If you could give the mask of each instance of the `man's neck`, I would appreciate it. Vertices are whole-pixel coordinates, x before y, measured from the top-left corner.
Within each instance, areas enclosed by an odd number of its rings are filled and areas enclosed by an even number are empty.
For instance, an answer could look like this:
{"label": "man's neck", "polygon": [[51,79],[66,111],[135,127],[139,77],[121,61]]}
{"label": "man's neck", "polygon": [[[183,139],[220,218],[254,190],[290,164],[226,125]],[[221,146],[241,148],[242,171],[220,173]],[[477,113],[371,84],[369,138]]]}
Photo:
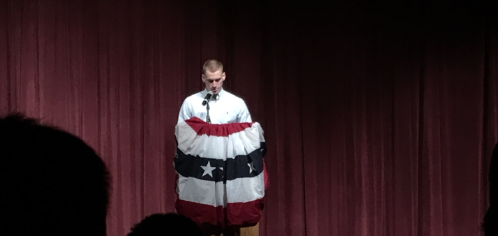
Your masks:
{"label": "man's neck", "polygon": [[217,94],[213,94],[212,99],[216,100],[216,98],[217,100],[219,96],[222,92],[223,94],[223,89],[221,89]]}

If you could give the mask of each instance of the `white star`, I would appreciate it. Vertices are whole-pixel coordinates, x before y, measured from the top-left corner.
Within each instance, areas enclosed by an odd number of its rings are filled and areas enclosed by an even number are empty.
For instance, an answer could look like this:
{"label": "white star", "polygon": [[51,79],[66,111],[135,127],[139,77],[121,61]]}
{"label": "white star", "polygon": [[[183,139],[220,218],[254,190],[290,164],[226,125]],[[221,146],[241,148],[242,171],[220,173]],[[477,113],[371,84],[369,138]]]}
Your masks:
{"label": "white star", "polygon": [[223,171],[223,167],[217,167],[222,171]]}
{"label": "white star", "polygon": [[212,172],[215,168],[216,169],[215,167],[211,167],[209,160],[206,166],[201,166],[201,167],[204,171],[203,175],[202,176],[208,175],[212,177],[213,177]]}
{"label": "white star", "polygon": [[250,175],[253,171],[257,171],[256,170],[252,162],[248,163],[247,164],[249,168],[249,173]]}

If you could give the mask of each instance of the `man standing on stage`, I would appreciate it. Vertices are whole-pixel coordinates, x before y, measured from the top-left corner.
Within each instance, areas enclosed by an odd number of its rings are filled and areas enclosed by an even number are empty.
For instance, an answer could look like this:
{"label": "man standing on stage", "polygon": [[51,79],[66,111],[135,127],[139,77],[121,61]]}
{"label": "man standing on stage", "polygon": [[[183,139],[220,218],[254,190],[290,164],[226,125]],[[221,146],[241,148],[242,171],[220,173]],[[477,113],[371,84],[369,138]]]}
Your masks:
{"label": "man standing on stage", "polygon": [[[224,72],[222,62],[212,59],[205,62],[203,66],[202,80],[205,84],[205,90],[192,95],[186,98],[180,110],[178,123],[193,117],[197,117],[207,122],[207,106],[209,106],[209,113],[210,123],[215,124],[223,124],[239,122],[252,122],[250,114],[244,100],[222,89],[223,83],[226,78],[226,73]],[[212,95],[208,100],[208,104],[203,105],[203,101],[211,91]]]}
{"label": "man standing on stage", "polygon": [[[266,150],[265,145],[260,148],[255,145],[245,147],[244,143],[260,144],[265,141],[258,135],[249,135],[258,133],[259,124],[254,124],[244,100],[224,90],[223,83],[226,78],[222,63],[217,60],[211,59],[204,63],[202,71],[202,80],[205,85],[205,89],[186,98],[179,112],[178,124],[175,133],[179,145],[175,159],[175,169],[179,175],[177,191],[179,197],[175,205],[179,213],[192,217],[201,227],[205,234],[215,234],[223,232],[223,236],[241,235],[258,235],[259,227],[257,223],[259,219],[263,204],[264,193],[263,154]],[[220,125],[217,130],[224,130],[242,135],[235,135],[230,138],[226,135],[211,134],[199,136],[195,142],[200,148],[193,147],[191,143],[192,129],[185,123],[198,124],[201,120],[210,123]],[[244,123],[251,122],[240,127],[248,126],[241,130],[226,128],[234,123]],[[219,148],[224,149],[228,145],[234,145],[235,142],[239,145],[231,146],[230,151],[212,151]],[[202,154],[192,154],[196,151],[202,151]],[[195,117],[200,120],[195,121],[189,120]],[[224,209],[225,213],[221,214],[220,209]],[[187,146],[191,148],[185,153]],[[235,152],[237,156],[229,156]],[[258,167],[254,167],[255,163],[259,163]],[[215,142],[221,142],[218,146]],[[258,139],[255,143],[253,139]],[[224,140],[233,140],[229,142]]]}

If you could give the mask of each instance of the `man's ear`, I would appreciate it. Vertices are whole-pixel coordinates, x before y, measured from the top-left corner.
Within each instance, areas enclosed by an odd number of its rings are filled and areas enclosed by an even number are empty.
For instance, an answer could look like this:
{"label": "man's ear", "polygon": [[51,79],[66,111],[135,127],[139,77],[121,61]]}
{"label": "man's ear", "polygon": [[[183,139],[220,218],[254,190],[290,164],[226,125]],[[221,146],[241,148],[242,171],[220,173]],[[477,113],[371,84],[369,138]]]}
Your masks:
{"label": "man's ear", "polygon": [[224,71],[222,74],[222,81],[224,81],[226,77],[226,75]]}
{"label": "man's ear", "polygon": [[204,74],[201,75],[201,79],[204,83],[205,82],[205,78],[206,79]]}

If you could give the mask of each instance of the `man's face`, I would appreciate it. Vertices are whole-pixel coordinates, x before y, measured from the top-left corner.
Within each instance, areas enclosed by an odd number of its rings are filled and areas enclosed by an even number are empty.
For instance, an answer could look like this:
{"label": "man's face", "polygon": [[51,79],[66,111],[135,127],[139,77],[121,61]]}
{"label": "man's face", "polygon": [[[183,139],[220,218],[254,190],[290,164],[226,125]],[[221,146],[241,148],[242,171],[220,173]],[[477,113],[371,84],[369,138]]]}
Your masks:
{"label": "man's face", "polygon": [[218,94],[221,90],[223,85],[223,81],[224,81],[226,76],[224,72],[220,69],[214,72],[211,72],[207,70],[206,70],[205,74],[202,75],[202,81],[205,83],[207,91],[212,91],[214,95],[215,94]]}

